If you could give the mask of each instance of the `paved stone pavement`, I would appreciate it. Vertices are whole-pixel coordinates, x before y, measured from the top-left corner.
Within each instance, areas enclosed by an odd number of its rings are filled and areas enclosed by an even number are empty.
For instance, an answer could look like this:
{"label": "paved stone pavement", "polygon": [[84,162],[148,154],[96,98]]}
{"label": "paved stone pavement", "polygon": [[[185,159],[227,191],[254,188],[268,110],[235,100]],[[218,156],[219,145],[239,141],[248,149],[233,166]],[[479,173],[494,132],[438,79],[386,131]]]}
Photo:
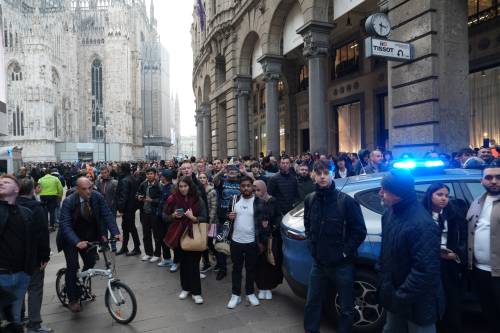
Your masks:
{"label": "paved stone pavement", "polygon": [[[135,333],[140,332],[163,333],[175,332],[184,333],[211,332],[232,333],[271,332],[303,333],[302,327],[304,300],[295,296],[285,282],[277,288],[272,301],[262,301],[260,306],[249,307],[242,304],[233,310],[226,309],[226,305],[230,297],[231,285],[230,275],[221,281],[216,281],[214,272],[207,273],[207,278],[202,280],[202,290],[205,303],[197,306],[191,299],[179,300],[177,296],[180,291],[179,273],[170,273],[167,268],[159,268],[154,264],[141,262],[139,257],[130,257],[120,256],[116,259],[118,276],[134,290],[138,304],[138,313],[133,322],[128,325],[120,325],[113,321],[104,305],[105,280],[93,279],[93,291],[98,296],[94,302],[86,303],[83,312],[74,315],[61,305],[55,293],[55,282],[57,270],[65,266],[64,255],[56,252],[55,232],[51,236],[51,245],[54,253],[46,271],[42,317],[45,325],[54,329],[56,333],[78,333],[82,332],[103,333]],[[477,316],[465,316],[464,332],[484,333],[482,322]],[[335,332],[333,324],[325,319],[322,326],[322,332],[327,333]],[[102,258],[97,265],[103,265]],[[136,225],[140,227],[139,218]]]}
{"label": "paved stone pavement", "polygon": [[[51,243],[54,253],[46,270],[44,297],[42,316],[45,325],[52,328],[58,333],[68,333],[91,332],[99,333],[172,332],[222,332],[227,333],[236,332],[240,333],[253,332],[279,332],[296,333],[303,332],[302,326],[304,301],[294,295],[285,282],[276,290],[272,301],[262,301],[261,306],[249,307],[242,304],[232,311],[226,308],[231,292],[231,280],[230,275],[221,281],[216,281],[214,272],[207,273],[207,278],[202,280],[202,291],[205,303],[197,306],[191,299],[179,300],[177,295],[180,291],[179,273],[170,273],[167,268],[159,268],[154,264],[141,262],[139,257],[130,257],[118,256],[116,261],[118,276],[134,290],[138,304],[138,312],[134,321],[128,325],[120,325],[113,321],[104,305],[105,280],[93,279],[93,289],[97,296],[95,302],[85,303],[83,311],[75,315],[61,305],[55,293],[55,282],[57,269],[65,267],[64,254],[55,251],[55,232],[51,237]],[[333,324],[325,322],[322,332],[334,332]],[[97,265],[103,265],[102,258]]]}

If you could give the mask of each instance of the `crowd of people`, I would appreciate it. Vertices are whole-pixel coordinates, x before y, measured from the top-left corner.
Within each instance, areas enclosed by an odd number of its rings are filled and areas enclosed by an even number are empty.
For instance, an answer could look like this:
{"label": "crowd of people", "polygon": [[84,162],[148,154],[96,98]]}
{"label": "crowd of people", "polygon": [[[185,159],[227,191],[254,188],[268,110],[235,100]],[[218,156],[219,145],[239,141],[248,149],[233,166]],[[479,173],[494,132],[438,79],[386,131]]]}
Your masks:
{"label": "crowd of people", "polygon": [[[40,312],[43,290],[44,269],[50,259],[49,232],[57,231],[57,249],[64,252],[67,267],[66,282],[70,311],[82,311],[76,284],[80,256],[84,263],[83,271],[95,265],[95,253],[84,251],[90,242],[110,239],[115,254],[132,257],[179,273],[180,287],[179,299],[184,300],[190,296],[196,304],[203,304],[201,281],[211,269],[216,273],[216,281],[227,278],[227,258],[232,262],[231,287],[227,308],[234,309],[243,301],[254,307],[273,298],[273,290],[283,282],[281,266],[283,260],[280,224],[282,217],[301,201],[305,202],[304,223],[313,259],[304,318],[305,332],[319,332],[324,295],[334,283],[339,293],[340,316],[338,332],[351,332],[354,316],[354,265],[357,249],[366,237],[366,229],[359,203],[335,189],[335,179],[388,171],[382,181],[380,195],[387,210],[382,219],[382,250],[379,263],[380,277],[379,300],[388,312],[384,332],[436,332],[436,322],[441,332],[461,332],[460,316],[464,274],[469,267],[486,318],[493,332],[500,326],[500,228],[500,177],[499,148],[463,149],[452,155],[430,152],[424,157],[442,160],[447,167],[474,168],[483,169],[482,183],[487,192],[473,203],[468,212],[448,199],[450,190],[445,184],[436,184],[428,188],[424,202],[417,202],[413,179],[410,174],[390,169],[394,160],[390,151],[377,150],[333,156],[306,153],[297,157],[262,155],[258,158],[205,159],[187,158],[183,160],[128,162],[29,163],[23,166],[16,175],[0,175],[0,319],[8,321],[12,331],[51,332],[51,328],[43,327]],[[195,240],[197,230],[204,230],[207,243],[203,250],[191,250],[181,245],[187,237]],[[141,241],[136,225],[136,211],[143,231]],[[246,283],[242,292],[243,268]],[[121,229],[117,223],[117,217],[121,217]],[[28,301],[24,312],[24,301],[26,294]],[[413,158],[410,153],[401,158]],[[120,249],[114,240],[121,241]]]}

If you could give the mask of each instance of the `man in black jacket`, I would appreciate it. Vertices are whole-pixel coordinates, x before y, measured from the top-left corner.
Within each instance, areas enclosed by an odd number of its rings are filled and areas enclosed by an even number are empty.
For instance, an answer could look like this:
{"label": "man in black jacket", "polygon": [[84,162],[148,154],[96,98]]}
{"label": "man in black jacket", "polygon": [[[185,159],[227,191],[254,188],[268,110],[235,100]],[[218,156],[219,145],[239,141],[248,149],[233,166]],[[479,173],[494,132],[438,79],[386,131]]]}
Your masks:
{"label": "man in black jacket", "polygon": [[308,194],[313,192],[315,190],[315,186],[311,178],[311,177],[308,164],[306,162],[302,162],[299,167],[299,172],[297,177],[298,185],[298,191],[299,201],[303,201]]}
{"label": "man in black jacket", "polygon": [[45,268],[50,258],[50,244],[47,216],[43,207],[34,197],[34,181],[27,177],[20,180],[20,185],[19,196],[16,203],[31,210],[33,214],[33,224],[34,242],[33,247],[35,255],[35,260],[30,283],[27,290],[28,296],[28,333],[32,333],[36,332],[41,333],[52,332],[52,328],[42,327],[41,311],[43,296],[44,279],[45,273]]}
{"label": "man in black jacket", "polygon": [[[140,259],[143,261],[148,261],[152,263],[156,263],[160,260],[162,252],[162,237],[160,227],[161,220],[159,216],[159,208],[161,196],[161,189],[158,180],[156,179],[157,173],[156,169],[152,168],[148,168],[146,171],[146,180],[141,183],[137,192],[137,198],[141,205],[140,216],[143,232],[143,240],[145,255]],[[154,250],[153,247],[153,238],[154,240]],[[164,252],[164,256],[167,257],[167,256]]]}
{"label": "man in black jacket", "polygon": [[25,294],[30,281],[30,276],[33,270],[33,259],[37,257],[34,246],[33,214],[30,209],[21,206],[16,203],[17,196],[19,192],[19,184],[16,178],[10,175],[2,175],[0,178],[0,289],[2,293],[6,293],[12,297],[8,303],[4,301],[5,295],[0,300],[0,320],[10,320],[13,332],[22,332],[24,331],[21,325],[21,309]]}
{"label": "man in black jacket", "polygon": [[337,333],[351,332],[354,316],[354,292],[353,288],[354,274],[354,260],[358,248],[364,240],[367,233],[363,216],[359,204],[351,197],[336,190],[333,180],[333,167],[328,160],[319,160],[314,163],[313,172],[317,189],[306,197],[304,209],[304,223],[306,236],[310,242],[311,252],[314,261],[309,281],[307,299],[304,316],[304,327],[306,332],[314,333],[319,332],[323,301],[333,284],[339,293],[340,315]]}
{"label": "man in black jacket", "polygon": [[431,216],[417,200],[414,188],[414,181],[410,173],[404,170],[393,170],[382,179],[380,194],[383,203],[387,210],[382,219],[382,237],[381,252],[379,261],[380,279],[378,288],[379,302],[387,311],[387,320],[384,329],[384,333],[416,332],[421,333],[436,333],[435,324],[444,312],[444,297],[441,283],[440,270],[440,231]]}
{"label": "man in black jacket", "polygon": [[268,193],[277,199],[279,210],[283,216],[293,209],[294,204],[298,201],[299,197],[298,190],[298,183],[296,178],[290,171],[291,162],[289,156],[283,156],[280,161],[280,168],[279,172],[271,177],[268,182]]}
{"label": "man in black jacket", "polygon": [[[116,200],[115,200],[118,211],[123,214],[122,217],[122,223],[123,241],[122,248],[115,254],[118,255],[135,256],[141,254],[139,237],[137,229],[135,225],[135,213],[137,209],[136,196],[138,185],[136,180],[131,174],[131,168],[129,163],[122,163],[120,166],[121,176],[116,191]],[[129,252],[128,249],[129,236],[132,235],[134,245],[134,249]]]}

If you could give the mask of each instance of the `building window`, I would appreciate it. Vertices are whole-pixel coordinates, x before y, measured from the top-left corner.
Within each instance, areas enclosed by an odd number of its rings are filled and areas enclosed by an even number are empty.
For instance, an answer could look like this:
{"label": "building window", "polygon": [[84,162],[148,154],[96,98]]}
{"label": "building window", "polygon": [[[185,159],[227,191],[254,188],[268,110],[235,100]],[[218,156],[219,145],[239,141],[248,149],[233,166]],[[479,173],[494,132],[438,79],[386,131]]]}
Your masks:
{"label": "building window", "polygon": [[24,113],[20,111],[19,106],[17,106],[15,111],[13,113],[13,117],[12,132],[13,136],[24,136]]}
{"label": "building window", "polygon": [[306,65],[304,65],[300,67],[298,75],[298,91],[303,91],[308,89],[309,83],[308,74],[309,76],[308,66]]}
{"label": "building window", "polygon": [[96,59],[92,64],[91,70],[92,98],[92,140],[101,140],[103,137],[103,131],[102,127],[103,119],[103,112],[102,108],[103,104],[103,98],[102,89],[103,85],[102,76],[102,64],[100,60]]}
{"label": "building window", "polygon": [[15,63],[11,68],[11,72],[10,77],[12,81],[22,81],[23,78],[21,69],[18,63]]}
{"label": "building window", "polygon": [[265,90],[266,89],[261,89],[259,92],[259,101],[260,109],[262,112],[264,111],[266,107]]}
{"label": "building window", "polygon": [[58,112],[56,108],[54,111],[54,136],[57,138],[59,136],[58,127]]}
{"label": "building window", "polygon": [[282,100],[284,93],[284,82],[281,80],[279,80],[277,84],[277,87],[279,96],[279,100]]}
{"label": "building window", "polygon": [[492,19],[500,15],[500,0],[468,0],[468,22],[469,26],[472,25],[479,24]]}
{"label": "building window", "polygon": [[219,55],[215,57],[215,76],[216,86],[219,86],[223,84],[226,80],[226,60],[224,56],[223,55]]}
{"label": "building window", "polygon": [[360,102],[353,103],[342,105],[337,107],[338,125],[338,134],[339,152],[358,152],[361,148],[361,117]]}
{"label": "building window", "polygon": [[334,55],[332,61],[332,74],[331,76],[332,80],[340,78],[350,74],[358,72],[359,68],[359,45],[358,41],[352,41],[335,49]]}

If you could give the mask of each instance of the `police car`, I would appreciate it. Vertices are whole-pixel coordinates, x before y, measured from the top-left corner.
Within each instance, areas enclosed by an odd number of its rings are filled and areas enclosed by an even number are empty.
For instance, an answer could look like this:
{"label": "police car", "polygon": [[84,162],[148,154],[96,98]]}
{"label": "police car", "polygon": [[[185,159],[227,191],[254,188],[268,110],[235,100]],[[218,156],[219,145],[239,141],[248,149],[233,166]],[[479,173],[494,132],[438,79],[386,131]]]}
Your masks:
{"label": "police car", "polygon": [[[384,211],[378,194],[384,173],[357,176],[335,180],[336,188],[351,196],[360,204],[367,228],[367,237],[358,250],[358,256],[356,260],[355,295],[355,314],[354,327],[357,332],[376,332],[383,326],[385,316],[384,309],[377,303],[376,290],[376,281],[377,277],[375,267],[381,248],[381,217]],[[450,189],[450,200],[455,200],[462,203],[468,207],[473,200],[484,192],[484,188],[480,183],[481,171],[468,169],[443,169],[442,161],[423,161],[407,160],[394,163],[392,167],[410,169],[414,171],[415,184],[418,200],[422,200],[428,187],[433,183],[440,182],[446,184]],[[291,211],[283,218],[281,227],[282,231],[284,260],[283,269],[285,277],[293,292],[302,297],[306,296],[307,285],[312,265],[312,259],[305,234],[305,230],[303,221],[304,207],[302,202]],[[333,289],[327,298],[326,310],[329,317],[337,318],[339,306],[336,302],[336,293]]]}

